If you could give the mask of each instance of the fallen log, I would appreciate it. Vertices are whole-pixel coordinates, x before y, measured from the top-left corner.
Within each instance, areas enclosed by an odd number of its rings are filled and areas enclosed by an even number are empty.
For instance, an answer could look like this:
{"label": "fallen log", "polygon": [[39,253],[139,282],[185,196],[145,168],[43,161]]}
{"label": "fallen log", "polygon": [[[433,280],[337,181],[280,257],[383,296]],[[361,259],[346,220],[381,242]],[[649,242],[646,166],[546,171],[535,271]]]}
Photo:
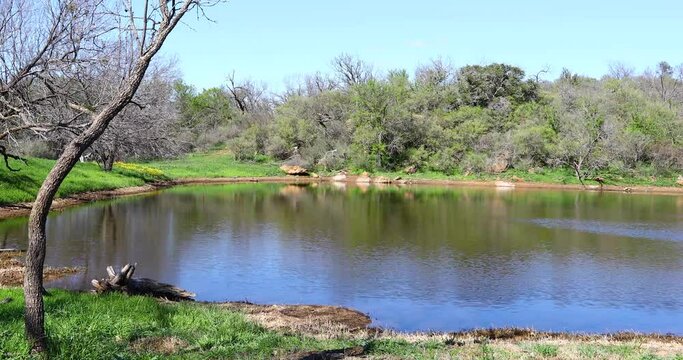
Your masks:
{"label": "fallen log", "polygon": [[107,267],[108,278],[99,280],[93,279],[91,283],[96,293],[117,292],[122,292],[131,295],[140,295],[149,296],[166,299],[172,301],[193,301],[196,294],[169,284],[159,282],[155,280],[144,278],[132,278],[136,265],[127,264],[117,273],[111,265]]}

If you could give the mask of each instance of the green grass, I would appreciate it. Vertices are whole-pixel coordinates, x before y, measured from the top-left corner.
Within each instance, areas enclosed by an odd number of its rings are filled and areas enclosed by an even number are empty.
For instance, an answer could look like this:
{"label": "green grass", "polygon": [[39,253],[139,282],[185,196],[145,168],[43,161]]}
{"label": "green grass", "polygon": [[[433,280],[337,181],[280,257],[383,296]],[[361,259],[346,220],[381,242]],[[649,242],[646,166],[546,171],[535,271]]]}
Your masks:
{"label": "green grass", "polygon": [[[485,173],[477,174],[470,174],[458,172],[451,174],[447,174],[436,172],[421,172],[409,175],[399,172],[378,172],[374,175],[380,175],[392,178],[399,176],[405,179],[455,180],[462,181],[485,181],[504,180],[511,181],[515,179],[521,179],[526,182],[579,185],[580,183],[571,169],[561,168],[541,168],[531,172],[515,169],[511,169],[499,174],[489,174]],[[603,177],[606,185],[629,186],[676,186],[677,174],[669,174],[661,176],[656,176],[648,175],[649,171],[644,171],[641,173],[636,172],[630,173],[613,173],[607,172],[599,173],[598,176]],[[592,180],[585,180],[586,185],[598,185],[598,183]]]}
{"label": "green grass", "polygon": [[[343,333],[333,334],[323,340],[289,332],[278,332],[266,329],[249,320],[241,313],[225,309],[213,304],[160,302],[148,297],[135,297],[119,294],[98,295],[54,289],[45,297],[46,311],[46,328],[49,339],[49,351],[54,359],[256,359],[287,358],[307,352],[363,346],[368,359],[490,359],[509,360],[521,358],[552,358],[597,359],[605,358],[682,360],[682,354],[667,347],[672,344],[653,342],[647,339],[632,342],[608,344],[582,340],[552,342],[552,340],[505,341],[464,339],[463,344],[455,344],[447,338],[438,337],[407,340],[411,335],[353,337]],[[0,288],[0,300],[11,298],[11,302],[0,304],[0,359],[30,359],[24,335],[22,290],[17,288]],[[149,345],[155,339],[173,339],[179,345],[170,351]],[[660,356],[652,355],[655,348]]]}
{"label": "green grass", "polygon": [[[161,358],[152,349],[142,350],[131,345],[143,338],[174,337],[183,341],[186,345],[179,348],[175,354],[162,358],[194,359],[219,358],[270,359],[275,354],[285,354],[303,350],[320,350],[353,346],[355,342],[338,340],[316,340],[294,335],[286,335],[266,330],[246,320],[242,314],[222,309],[216,306],[190,303],[182,304],[166,304],[147,297],[133,297],[117,294],[98,296],[87,293],[78,293],[61,290],[51,290],[51,295],[46,297],[46,328],[49,335],[50,353],[61,359],[144,359]],[[0,306],[0,359],[27,359],[28,348],[23,335],[23,298],[20,289],[0,289],[0,300],[9,297],[14,301]]]}
{"label": "green grass", "polygon": [[[113,172],[103,172],[96,163],[78,163],[63,183],[58,193],[58,197],[63,197],[83,192],[114,189],[127,187],[138,186],[151,182],[161,180],[185,178],[242,177],[257,177],[282,175],[276,163],[241,163],[234,160],[231,156],[217,153],[191,155],[177,160],[161,161],[140,164],[130,169],[120,165],[115,165]],[[46,159],[28,158],[28,166],[15,160],[10,165],[20,171],[10,171],[4,166],[0,166],[0,205],[12,204],[33,201],[43,181],[56,161]],[[152,168],[162,170],[162,175],[150,174],[144,168]]]}
{"label": "green grass", "polygon": [[209,153],[193,154],[177,160],[158,161],[146,163],[144,164],[161,170],[168,176],[172,178],[207,178],[230,177],[251,177],[280,176],[284,174],[279,170],[279,165],[273,162],[257,163],[245,163],[236,161],[232,156],[219,152]]}
{"label": "green grass", "polygon": [[537,344],[532,346],[532,348],[533,352],[541,356],[542,357],[556,357],[558,354],[558,346],[554,345],[544,344]]}
{"label": "green grass", "polygon": [[[13,167],[20,171],[10,171],[4,166],[0,166],[0,205],[10,204],[33,201],[43,181],[54,164],[53,160],[29,158],[28,165],[18,162],[12,162]],[[99,166],[93,163],[78,163],[59,189],[58,196],[62,197],[83,192],[99,190],[107,190],[119,188],[143,185],[147,180],[141,177],[116,172],[106,173],[101,170]]]}

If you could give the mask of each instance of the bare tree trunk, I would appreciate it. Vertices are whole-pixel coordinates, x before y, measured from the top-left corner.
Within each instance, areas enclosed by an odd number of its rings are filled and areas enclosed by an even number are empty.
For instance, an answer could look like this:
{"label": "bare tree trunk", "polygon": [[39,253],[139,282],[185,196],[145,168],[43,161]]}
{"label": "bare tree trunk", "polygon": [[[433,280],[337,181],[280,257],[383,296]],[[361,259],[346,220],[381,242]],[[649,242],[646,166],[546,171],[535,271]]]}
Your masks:
{"label": "bare tree trunk", "polygon": [[46,335],[44,329],[43,279],[43,270],[46,248],[46,242],[45,225],[52,201],[60,185],[66,176],[73,167],[86,147],[74,140],[66,148],[42,185],[30,214],[28,228],[28,236],[29,240],[26,261],[24,285],[25,307],[25,328],[27,338],[34,352],[45,352],[47,348]]}
{"label": "bare tree trunk", "polygon": [[111,172],[113,169],[113,164],[115,160],[115,158],[113,154],[106,154],[103,159],[102,163],[102,167],[105,172]]}
{"label": "bare tree trunk", "polygon": [[28,239],[28,245],[24,283],[25,309],[25,326],[26,336],[33,352],[46,354],[47,346],[47,338],[44,326],[43,280],[42,276],[46,249],[46,237],[45,226],[50,207],[60,185],[79,159],[83,152],[99,138],[106,129],[111,121],[131,100],[138,88],[153,57],[161,47],[167,37],[182,17],[195,2],[186,0],[180,8],[171,13],[166,8],[165,1],[160,2],[164,16],[156,37],[147,49],[142,49],[140,57],[136,60],[131,72],[122,87],[120,92],[97,114],[93,116],[93,121],[89,128],[75,138],[67,145],[54,166],[42,184],[35,201],[29,218]]}
{"label": "bare tree trunk", "polygon": [[585,184],[583,180],[583,176],[581,173],[582,161],[581,159],[578,163],[575,161],[572,163],[574,170],[576,176],[579,181],[584,188],[585,188]]}

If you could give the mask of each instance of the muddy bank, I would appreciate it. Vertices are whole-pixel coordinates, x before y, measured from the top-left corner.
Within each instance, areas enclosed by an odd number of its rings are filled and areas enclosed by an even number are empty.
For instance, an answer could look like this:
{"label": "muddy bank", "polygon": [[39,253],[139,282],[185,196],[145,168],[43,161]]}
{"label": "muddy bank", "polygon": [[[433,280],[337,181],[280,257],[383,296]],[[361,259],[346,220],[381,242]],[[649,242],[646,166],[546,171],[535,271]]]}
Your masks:
{"label": "muddy bank", "polygon": [[553,358],[581,359],[594,357],[609,359],[638,358],[648,355],[667,357],[683,353],[683,337],[674,335],[624,332],[605,334],[590,334],[536,331],[531,329],[508,328],[494,329],[481,329],[453,332],[428,332],[406,333],[372,327],[370,317],[358,311],[341,307],[313,305],[262,305],[240,302],[216,304],[221,307],[241,312],[250,320],[267,329],[287,334],[296,334],[321,339],[354,339],[366,345],[339,349],[281,354],[275,358],[297,359],[387,358],[373,356],[375,344],[381,344],[385,341],[399,341],[421,349],[424,344],[430,344],[432,350],[424,349],[425,355],[429,354],[430,358],[438,354],[445,356],[455,354],[460,358],[480,358],[483,350],[496,354],[495,358],[509,359],[545,357],[549,354],[536,354],[539,350],[552,352]]}
{"label": "muddy bank", "polygon": [[[50,210],[58,210],[94,201],[111,199],[123,196],[151,193],[163,189],[179,185],[202,184],[261,183],[278,183],[301,184],[327,182],[361,187],[394,185],[396,186],[415,185],[450,186],[463,186],[497,188],[508,190],[517,189],[536,189],[559,190],[619,192],[626,193],[674,195],[683,195],[683,187],[633,186],[626,186],[606,185],[601,187],[597,185],[591,185],[584,187],[579,185],[527,182],[489,181],[436,180],[430,179],[411,179],[391,180],[386,183],[357,183],[358,176],[349,176],[342,181],[335,181],[330,177],[317,177],[281,176],[277,177],[251,177],[229,178],[200,178],[180,179],[171,181],[148,184],[143,186],[88,192],[54,200]],[[0,205],[0,219],[30,215],[32,203],[20,203],[11,205]]]}
{"label": "muddy bank", "polygon": [[578,341],[595,341],[599,340],[624,342],[629,341],[654,341],[671,344],[679,344],[683,347],[683,336],[668,334],[645,334],[630,332],[623,332],[598,334],[536,331],[532,329],[512,328],[477,329],[453,332],[427,332],[407,333],[371,326],[372,319],[368,315],[356,310],[337,306],[313,305],[262,305],[245,302],[227,302],[223,303],[203,303],[214,304],[222,308],[242,312],[251,320],[270,330],[302,334],[319,338],[334,338],[351,336],[357,338],[399,338],[413,342],[440,339],[446,342],[462,341],[466,340],[473,343],[479,343],[484,340],[496,340],[523,341],[548,339]]}
{"label": "muddy bank", "polygon": [[[17,286],[23,285],[24,269],[23,259],[25,255],[23,252],[17,251],[2,251],[0,254],[0,287]],[[81,269],[77,267],[68,267],[58,268],[46,267],[44,270],[44,281],[49,281],[72,275],[80,271]]]}

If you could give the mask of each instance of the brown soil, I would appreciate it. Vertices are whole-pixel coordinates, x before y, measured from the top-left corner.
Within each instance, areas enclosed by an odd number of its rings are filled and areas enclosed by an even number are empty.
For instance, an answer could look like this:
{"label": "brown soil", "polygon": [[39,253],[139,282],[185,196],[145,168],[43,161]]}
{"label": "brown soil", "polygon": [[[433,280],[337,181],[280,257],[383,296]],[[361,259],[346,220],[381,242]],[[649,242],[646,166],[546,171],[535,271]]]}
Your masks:
{"label": "brown soil", "polygon": [[[0,252],[0,287],[9,286],[19,286],[23,283],[24,271],[24,266],[22,260],[24,253],[20,252]],[[74,274],[81,271],[81,268],[73,267],[55,268],[47,267],[44,270],[44,280],[49,281]]]}
{"label": "brown soil", "polygon": [[[279,183],[300,184],[326,182],[332,182],[332,177],[275,176],[277,177],[201,178],[181,179],[151,184],[142,186],[100,191],[88,192],[54,200],[51,209],[57,210],[94,201],[110,199],[123,196],[134,195],[153,192],[176,185],[201,184],[257,183]],[[403,179],[401,180],[391,180],[386,184],[373,184],[373,186],[384,186],[388,184],[401,185],[428,185],[451,186],[500,187],[508,189],[542,189],[575,190],[659,194],[673,194],[678,195],[683,194],[683,187],[633,186],[624,186],[606,185],[602,187],[595,185],[583,187],[578,185],[526,182],[476,181],[416,179]],[[20,203],[11,205],[0,205],[0,219],[22,216],[27,216],[30,212],[32,203]],[[350,184],[356,184],[357,176],[349,176],[340,183]],[[370,186],[369,182],[359,186]]]}

